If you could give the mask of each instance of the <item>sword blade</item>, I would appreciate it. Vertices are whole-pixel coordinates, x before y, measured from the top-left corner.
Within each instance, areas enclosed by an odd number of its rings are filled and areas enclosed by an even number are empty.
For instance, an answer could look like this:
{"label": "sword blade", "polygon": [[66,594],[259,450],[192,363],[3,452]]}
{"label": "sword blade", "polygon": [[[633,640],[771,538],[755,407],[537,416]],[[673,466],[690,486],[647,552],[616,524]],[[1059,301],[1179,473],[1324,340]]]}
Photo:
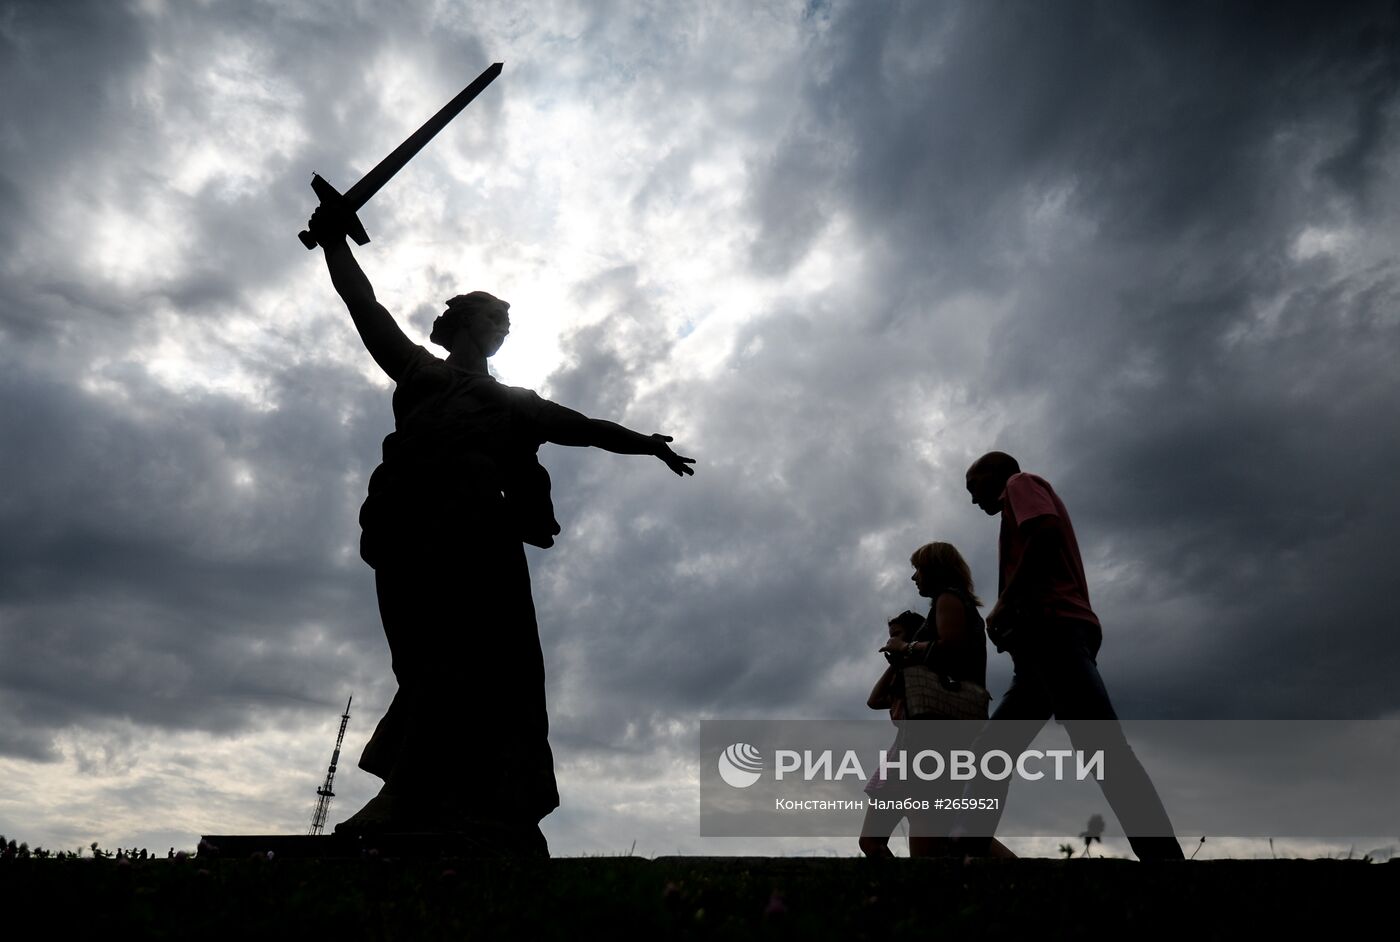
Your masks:
{"label": "sword blade", "polygon": [[344,193],[343,199],[351,212],[357,212],[391,178],[488,85],[500,74],[504,64],[497,62],[488,68],[354,185]]}

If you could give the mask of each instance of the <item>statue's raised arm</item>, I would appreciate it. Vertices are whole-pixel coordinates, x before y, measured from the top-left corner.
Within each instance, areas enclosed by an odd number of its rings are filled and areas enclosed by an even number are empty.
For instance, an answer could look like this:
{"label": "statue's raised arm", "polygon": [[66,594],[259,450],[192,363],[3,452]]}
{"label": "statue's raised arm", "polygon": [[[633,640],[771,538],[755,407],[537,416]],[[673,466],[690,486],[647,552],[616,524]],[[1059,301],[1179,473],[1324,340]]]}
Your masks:
{"label": "statue's raised arm", "polygon": [[371,283],[359,265],[346,241],[346,235],[337,228],[322,208],[317,207],[308,224],[308,230],[322,248],[334,288],[344,302],[365,346],[380,368],[393,380],[398,381],[415,346],[399,327],[391,314],[377,300]]}
{"label": "statue's raised arm", "polygon": [[372,287],[344,242],[347,234],[361,246],[371,241],[356,213],[372,197],[488,85],[501,73],[503,65],[498,62],[490,66],[343,194],[318,174],[313,175],[312,187],[320,202],[306,229],[297,235],[308,250],[320,245],[324,250],[334,286],[345,302],[368,350],[382,369],[397,383],[414,348],[385,309],[375,299]]}

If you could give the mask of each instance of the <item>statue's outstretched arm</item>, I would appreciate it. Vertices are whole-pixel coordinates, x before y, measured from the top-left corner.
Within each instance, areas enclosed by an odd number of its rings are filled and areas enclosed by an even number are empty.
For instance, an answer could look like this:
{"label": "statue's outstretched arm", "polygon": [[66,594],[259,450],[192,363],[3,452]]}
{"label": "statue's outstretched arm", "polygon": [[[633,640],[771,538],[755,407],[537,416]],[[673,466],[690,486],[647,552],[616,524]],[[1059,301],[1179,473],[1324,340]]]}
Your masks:
{"label": "statue's outstretched arm", "polygon": [[380,368],[392,379],[397,381],[414,348],[412,341],[403,333],[392,316],[377,300],[371,284],[351,252],[344,235],[320,219],[319,208],[312,217],[308,227],[324,250],[325,258],[334,288],[345,303],[365,346]]}
{"label": "statue's outstretched arm", "polygon": [[669,447],[673,437],[660,434],[644,435],[613,422],[589,418],[571,409],[548,401],[540,416],[549,441],[562,445],[597,447],[618,454],[652,455],[660,459],[678,476],[693,474],[694,459],[678,455]]}

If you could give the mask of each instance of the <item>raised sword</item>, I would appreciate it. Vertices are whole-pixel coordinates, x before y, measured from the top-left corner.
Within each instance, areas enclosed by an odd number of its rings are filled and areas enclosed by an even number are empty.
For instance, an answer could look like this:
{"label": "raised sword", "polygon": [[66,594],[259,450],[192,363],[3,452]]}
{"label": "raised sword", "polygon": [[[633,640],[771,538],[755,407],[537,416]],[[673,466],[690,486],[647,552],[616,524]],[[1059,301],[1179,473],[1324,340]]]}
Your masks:
{"label": "raised sword", "polygon": [[[488,68],[343,194],[317,173],[313,174],[311,185],[322,206],[332,212],[343,231],[361,246],[370,240],[356,214],[365,203],[488,85],[500,74],[504,64],[497,62]],[[316,240],[309,230],[303,230],[297,235],[308,250],[316,247]]]}

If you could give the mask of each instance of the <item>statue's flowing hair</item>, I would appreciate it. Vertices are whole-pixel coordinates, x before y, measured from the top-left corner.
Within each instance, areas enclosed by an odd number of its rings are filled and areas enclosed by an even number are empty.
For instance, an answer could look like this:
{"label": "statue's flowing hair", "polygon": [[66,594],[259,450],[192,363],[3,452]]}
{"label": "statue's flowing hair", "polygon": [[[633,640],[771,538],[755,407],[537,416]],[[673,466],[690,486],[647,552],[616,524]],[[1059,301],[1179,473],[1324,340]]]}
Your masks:
{"label": "statue's flowing hair", "polygon": [[473,291],[448,299],[446,311],[435,319],[429,338],[430,342],[449,349],[456,332],[466,323],[467,319],[483,309],[496,305],[503,305],[508,308],[509,304],[484,291]]}
{"label": "statue's flowing hair", "polygon": [[911,555],[910,562],[918,571],[937,577],[936,581],[962,590],[970,597],[974,605],[979,607],[983,604],[974,592],[974,585],[969,566],[955,547],[945,542],[931,542],[920,547]]}

